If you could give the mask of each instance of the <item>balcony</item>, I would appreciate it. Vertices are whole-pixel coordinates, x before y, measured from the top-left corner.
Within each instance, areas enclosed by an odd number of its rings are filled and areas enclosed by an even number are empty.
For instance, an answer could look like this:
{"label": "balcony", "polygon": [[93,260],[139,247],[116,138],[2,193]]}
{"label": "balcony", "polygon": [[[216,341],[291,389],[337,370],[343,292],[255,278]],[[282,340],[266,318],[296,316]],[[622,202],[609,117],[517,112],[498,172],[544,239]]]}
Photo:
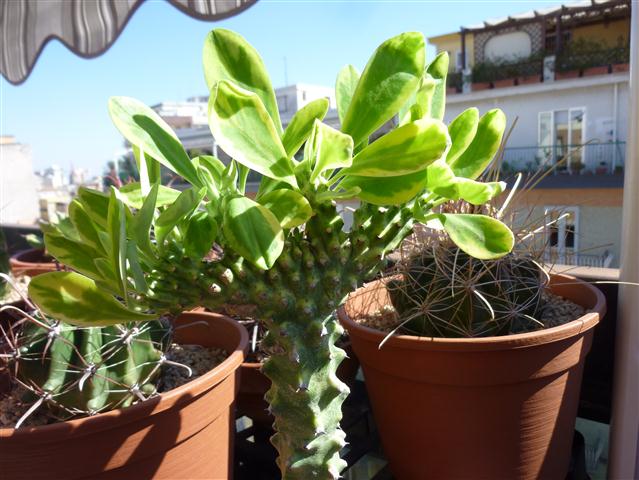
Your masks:
{"label": "balcony", "polygon": [[553,172],[557,175],[566,174],[572,175],[595,176],[611,175],[620,176],[623,172],[625,161],[625,153],[626,147],[625,142],[609,142],[607,143],[590,143],[582,145],[531,146],[505,148],[503,154],[502,169],[503,173],[514,173],[518,172],[531,173],[550,168],[554,166]]}

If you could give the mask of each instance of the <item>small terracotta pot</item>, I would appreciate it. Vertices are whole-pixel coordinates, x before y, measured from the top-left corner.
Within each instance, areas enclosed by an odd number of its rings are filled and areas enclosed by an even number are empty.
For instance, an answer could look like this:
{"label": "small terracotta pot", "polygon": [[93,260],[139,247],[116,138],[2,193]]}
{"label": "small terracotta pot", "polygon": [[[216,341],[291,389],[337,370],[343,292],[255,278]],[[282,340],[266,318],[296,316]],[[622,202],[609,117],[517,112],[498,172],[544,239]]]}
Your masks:
{"label": "small terracotta pot", "polygon": [[475,82],[477,83],[472,83],[472,91],[480,91],[492,88],[492,86],[491,82]]}
{"label": "small terracotta pot", "polygon": [[571,71],[559,72],[555,72],[555,78],[556,80],[569,79],[577,78],[580,76],[580,72],[577,70],[569,70]]}
{"label": "small terracotta pot", "polygon": [[604,65],[606,66],[600,66],[592,67],[584,69],[584,73],[583,71],[584,76],[594,76],[608,74],[611,69],[610,69],[608,65]]}
{"label": "small terracotta pot", "polygon": [[29,249],[18,252],[10,258],[10,267],[12,273],[15,277],[25,275],[32,277],[45,273],[62,269],[59,263],[55,262],[52,258],[45,254],[44,249]]}
{"label": "small terracotta pot", "polygon": [[465,339],[425,338],[404,335],[394,336],[379,350],[378,346],[386,334],[355,323],[348,315],[388,302],[386,290],[376,281],[353,294],[339,313],[342,323],[348,330],[353,347],[360,360],[384,450],[395,477],[403,480],[480,478],[519,479],[564,479],[568,470],[584,361],[592,343],[593,329],[605,312],[605,299],[598,289],[572,277],[556,274],[551,283],[552,291],[585,307],[590,311],[577,320],[546,330],[508,336]]}
{"label": "small terracotta pot", "polygon": [[234,433],[234,401],[239,385],[239,368],[248,347],[248,337],[245,330],[230,318],[210,313],[185,313],[176,321],[181,325],[192,325],[176,330],[175,341],[184,344],[194,344],[222,348],[231,354],[224,362],[209,372],[182,386],[131,407],[70,421],[39,427],[14,429],[0,429],[0,468],[3,478],[32,480],[39,479],[225,479],[232,478],[232,452]]}
{"label": "small terracotta pot", "polygon": [[[273,418],[268,412],[268,403],[264,398],[265,394],[271,386],[271,381],[261,371],[262,363],[258,362],[252,363],[246,362],[241,365],[241,382],[240,389],[237,400],[237,417],[246,416],[252,419],[254,423],[258,424],[264,427],[270,427],[273,422]],[[337,373],[338,378],[352,388],[359,366],[359,361],[355,355],[350,344],[342,345],[347,355],[338,368]]]}
{"label": "small terracotta pot", "polygon": [[493,82],[494,88],[501,88],[510,87],[515,85],[515,79],[513,78],[507,78],[509,79],[504,79],[496,80]]}
{"label": "small terracotta pot", "polygon": [[624,63],[622,64],[616,64],[612,65],[612,69],[613,73],[617,73],[628,72],[629,70],[629,63]]}
{"label": "small terracotta pot", "polygon": [[521,85],[526,85],[540,83],[541,81],[540,76],[541,75],[537,74],[535,75],[531,75],[520,77],[518,79],[518,84]]}

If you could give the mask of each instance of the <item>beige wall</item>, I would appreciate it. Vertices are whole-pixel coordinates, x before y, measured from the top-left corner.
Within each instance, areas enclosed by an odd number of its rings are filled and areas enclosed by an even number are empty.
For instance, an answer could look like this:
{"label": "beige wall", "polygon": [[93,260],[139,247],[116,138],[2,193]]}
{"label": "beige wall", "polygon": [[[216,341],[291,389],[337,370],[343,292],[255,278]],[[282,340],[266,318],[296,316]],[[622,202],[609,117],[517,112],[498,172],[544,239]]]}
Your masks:
{"label": "beige wall", "polygon": [[[438,53],[442,51],[448,51],[450,59],[449,71],[455,71],[457,52],[461,52],[461,35],[457,32],[455,33],[434,37],[428,39],[429,43],[435,46]],[[471,67],[473,63],[474,53],[473,33],[467,33],[465,38],[466,44],[466,63],[468,67]]]}
{"label": "beige wall", "polygon": [[613,47],[617,45],[618,39],[621,35],[624,39],[624,45],[627,43],[630,23],[630,19],[625,19],[604,23],[589,25],[572,29],[572,38],[575,40],[582,38],[586,40],[590,40],[605,41],[609,47]]}

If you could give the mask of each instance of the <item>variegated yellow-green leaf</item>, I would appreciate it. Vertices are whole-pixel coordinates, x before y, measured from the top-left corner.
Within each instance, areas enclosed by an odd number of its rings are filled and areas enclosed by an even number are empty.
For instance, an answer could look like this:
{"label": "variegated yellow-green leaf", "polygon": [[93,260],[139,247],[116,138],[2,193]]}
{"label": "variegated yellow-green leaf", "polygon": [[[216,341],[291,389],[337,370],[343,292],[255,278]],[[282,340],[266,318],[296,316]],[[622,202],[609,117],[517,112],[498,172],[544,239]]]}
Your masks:
{"label": "variegated yellow-green leaf", "polygon": [[460,249],[473,257],[480,259],[494,259],[504,256],[512,250],[514,243],[514,237],[512,232],[505,224],[490,216],[475,214],[439,214],[438,217],[451,238]]}
{"label": "variegated yellow-green leaf", "polygon": [[149,258],[154,258],[154,248],[150,240],[150,230],[154,218],[156,201],[159,188],[159,184],[154,184],[144,201],[143,204],[136,214],[133,220],[133,224],[132,235],[138,248]]}
{"label": "variegated yellow-green leaf", "polygon": [[352,65],[346,65],[339,71],[336,81],[335,91],[339,120],[343,123],[357,85],[360,78],[360,72]]}
{"label": "variegated yellow-green leaf", "polygon": [[282,137],[282,143],[288,156],[293,157],[308,138],[311,133],[315,121],[321,121],[325,116],[329,107],[329,101],[325,98],[320,98],[309,103],[296,112],[287,127]]}
{"label": "variegated yellow-green leaf", "polygon": [[83,243],[74,241],[70,239],[60,236],[46,233],[44,237],[47,251],[61,263],[70,267],[95,279],[99,279],[101,275],[94,263],[94,259],[100,257],[100,253]]}
{"label": "variegated yellow-green leaf", "polygon": [[111,186],[111,192],[107,220],[108,231],[110,240],[110,251],[108,252],[112,267],[120,283],[120,295],[126,298],[127,290],[126,259],[126,229],[125,206],[118,197],[118,190]]}
{"label": "variegated yellow-green leaf", "polygon": [[442,120],[444,116],[446,95],[446,81],[449,64],[448,52],[444,51],[439,53],[431,63],[427,66],[427,74],[431,76],[435,81],[436,83],[434,91],[431,97],[430,114],[431,117],[437,119]]}
{"label": "variegated yellow-green leaf", "polygon": [[288,189],[276,189],[264,195],[259,199],[259,203],[269,209],[275,216],[278,220],[282,228],[289,229],[304,224],[314,214],[311,206],[306,198],[298,192]]}
{"label": "variegated yellow-green leaf", "polygon": [[166,237],[178,223],[187,218],[195,211],[204,197],[206,190],[205,188],[197,190],[193,188],[189,188],[180,194],[173,204],[167,207],[157,218],[155,222],[155,233],[158,246],[162,246]]}
{"label": "variegated yellow-green leaf", "polygon": [[451,122],[448,128],[449,134],[451,138],[451,147],[447,155],[447,162],[450,164],[454,163],[466,150],[476,135],[479,121],[479,114],[478,109],[473,107],[464,111]]}
{"label": "variegated yellow-green leaf", "polygon": [[258,95],[271,118],[278,133],[282,131],[278,107],[274,91],[266,69],[258,52],[238,33],[224,29],[216,29],[209,33],[205,41],[203,52],[203,62],[205,78],[210,92],[216,84],[223,80],[228,80]]}
{"label": "variegated yellow-green leaf", "polygon": [[206,212],[196,212],[188,221],[186,228],[186,233],[184,237],[184,247],[187,254],[196,259],[200,260],[210,251],[218,233],[218,226],[216,221]]}
{"label": "variegated yellow-green leaf", "polygon": [[105,229],[107,225],[107,217],[109,200],[109,196],[102,192],[84,187],[80,187],[78,190],[78,196],[86,212],[95,224]]}
{"label": "variegated yellow-green leaf", "polygon": [[[122,186],[119,190],[121,200],[128,206],[132,208],[139,209],[141,208],[146,197],[142,192],[141,184],[139,181]],[[174,202],[180,194],[180,191],[163,185],[159,185],[156,203],[157,208],[165,206]]]}
{"label": "variegated yellow-green leaf", "polygon": [[461,177],[456,177],[452,183],[444,187],[438,187],[432,190],[437,194],[449,199],[454,200],[462,199],[474,205],[482,205],[503,192],[505,188],[505,182],[479,182]]}
{"label": "variegated yellow-green leaf", "polygon": [[440,120],[424,119],[406,124],[388,133],[364,149],[354,157],[351,167],[343,172],[350,175],[378,177],[400,176],[422,170],[445,154],[450,144],[447,128]]}
{"label": "variegated yellow-green leaf", "polygon": [[238,162],[266,176],[289,183],[292,187],[297,187],[293,169],[293,163],[286,152],[272,121],[260,99],[256,94],[225,81],[221,81],[211,93],[209,104],[209,124],[214,137],[225,152]]}
{"label": "variegated yellow-green leaf", "polygon": [[96,227],[78,199],[72,201],[69,207],[69,217],[82,241],[89,246],[97,251],[104,253],[103,246],[99,238]]}
{"label": "variegated yellow-green leaf", "polygon": [[199,187],[200,183],[196,170],[178,138],[171,128],[156,112],[137,100],[126,97],[112,97],[109,101],[109,110],[112,121],[121,134],[132,144],[137,146],[150,156],[181,176],[194,186]]}
{"label": "variegated yellow-green leaf", "polygon": [[427,169],[410,174],[383,178],[383,177],[348,176],[340,183],[340,188],[349,189],[353,187],[359,187],[360,191],[357,195],[358,198],[369,203],[377,205],[400,205],[412,199],[425,188],[425,184],[428,178],[428,174]]}
{"label": "variegated yellow-green leaf", "polygon": [[342,131],[350,135],[356,145],[366,140],[369,135],[394,116],[416,90],[424,70],[425,62],[425,40],[420,32],[406,32],[386,41],[379,46],[367,64],[359,80],[342,125]]}
{"label": "variegated yellow-green leaf", "polygon": [[348,135],[344,134],[316,119],[311,136],[307,144],[304,160],[309,162],[312,167],[312,172],[309,181],[314,182],[323,171],[348,167],[352,164],[353,142],[352,138]]}
{"label": "variegated yellow-green leaf", "polygon": [[129,310],[112,296],[104,293],[91,279],[74,272],[50,272],[33,278],[29,286],[29,296],[42,311],[54,318],[74,325],[85,326],[104,326],[130,322],[150,321],[156,319],[157,315],[149,315]]}
{"label": "variegated yellow-green leaf", "polygon": [[432,102],[432,99],[437,83],[430,75],[425,73],[422,79],[419,87],[415,94],[411,97],[404,107],[403,106],[399,113],[399,125],[403,125],[407,123],[425,118],[429,116]]}
{"label": "variegated yellow-green leaf", "polygon": [[476,134],[468,147],[455,161],[450,163],[453,170],[457,176],[473,179],[475,179],[483,172],[493,159],[494,155],[498,151],[506,125],[506,118],[503,112],[498,109],[493,109],[482,116],[479,121]]}
{"label": "variegated yellow-green leaf", "polygon": [[150,189],[151,185],[161,182],[161,167],[159,162],[151,157],[148,153],[143,151],[137,146],[133,144],[132,148],[140,176],[140,183],[145,186],[143,190],[147,193]]}
{"label": "variegated yellow-green leaf", "polygon": [[228,245],[240,255],[261,269],[266,270],[273,266],[283,249],[284,243],[284,234],[277,218],[270,210],[246,197],[235,197],[228,202],[223,221],[223,229]]}

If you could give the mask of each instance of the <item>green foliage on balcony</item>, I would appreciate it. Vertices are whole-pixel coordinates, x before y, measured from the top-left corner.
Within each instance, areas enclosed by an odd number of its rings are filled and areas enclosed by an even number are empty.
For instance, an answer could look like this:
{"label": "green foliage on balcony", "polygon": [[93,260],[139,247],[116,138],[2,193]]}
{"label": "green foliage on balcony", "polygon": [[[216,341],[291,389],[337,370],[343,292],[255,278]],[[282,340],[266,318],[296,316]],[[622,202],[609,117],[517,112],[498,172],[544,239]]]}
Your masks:
{"label": "green foliage on balcony", "polygon": [[476,63],[473,67],[471,77],[473,83],[490,82],[506,79],[512,79],[536,75],[540,75],[542,70],[543,55],[540,51],[525,57],[511,58],[498,58]]}
{"label": "green foliage on balcony", "polygon": [[558,56],[555,67],[557,72],[578,71],[582,72],[588,68],[629,63],[629,48],[624,38],[620,36],[617,41],[616,45],[612,47],[605,41],[581,38],[568,43],[562,53]]}

